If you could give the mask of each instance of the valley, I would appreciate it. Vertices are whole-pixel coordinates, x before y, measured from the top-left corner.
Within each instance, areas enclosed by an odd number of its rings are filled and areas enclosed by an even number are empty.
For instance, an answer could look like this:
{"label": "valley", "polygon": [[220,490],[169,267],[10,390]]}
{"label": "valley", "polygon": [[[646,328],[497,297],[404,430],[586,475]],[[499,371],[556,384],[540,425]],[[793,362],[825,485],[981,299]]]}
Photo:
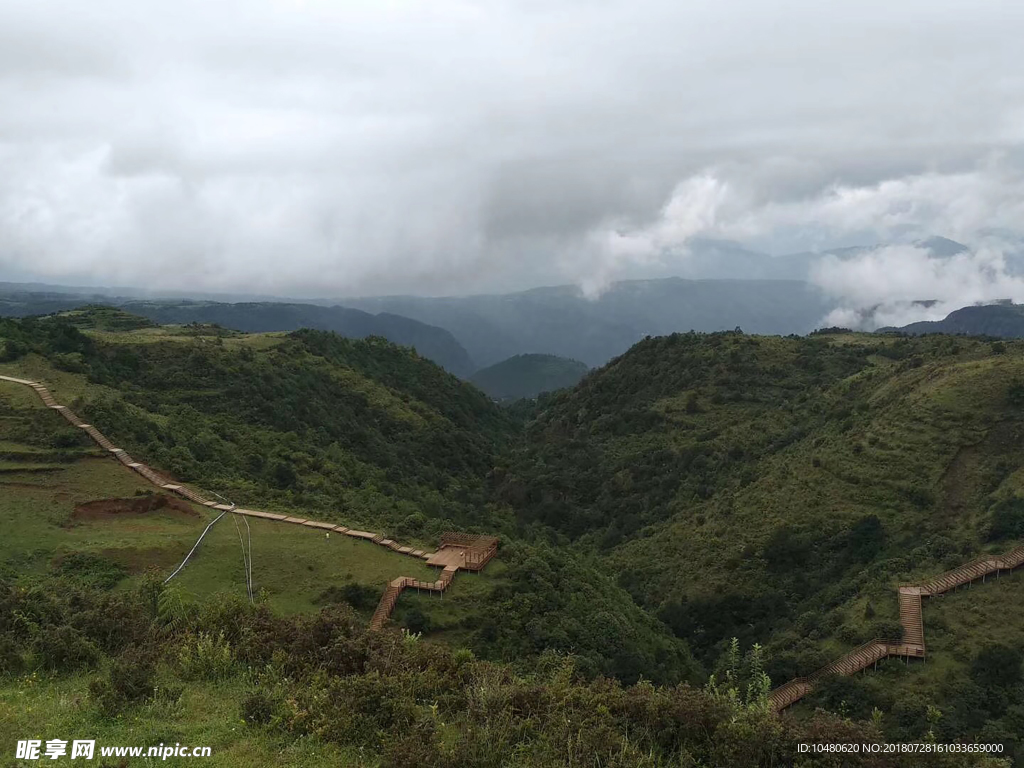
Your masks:
{"label": "valley", "polygon": [[[1024,537],[1024,516],[1019,511],[1024,347],[951,337],[905,338],[838,333],[786,338],[694,333],[648,339],[576,385],[506,409],[413,353],[375,340],[353,341],[318,332],[243,334],[211,326],[157,326],[91,309],[83,316],[0,321],[5,342],[2,388],[4,464],[0,482],[8,528],[5,577],[23,585],[59,580],[114,596],[135,594],[171,572],[219,510],[227,513],[165,592],[198,618],[208,610],[247,611],[247,561],[232,516],[248,519],[256,611],[303,623],[333,611],[369,628],[395,626],[442,655],[469,648],[477,659],[537,671],[553,651],[567,654],[580,681],[616,678],[627,686],[645,679],[708,697],[708,677],[766,686],[748,702],[754,713],[793,704],[784,715],[789,728],[813,727],[827,711],[883,712],[878,738],[915,738],[928,726],[954,739],[977,729],[963,702],[992,686],[974,670],[987,653],[1007,665],[1017,641],[984,629],[1016,596],[1017,573],[984,586],[986,611],[967,628],[944,606],[926,606],[927,664],[871,657],[863,677],[814,676],[815,685],[789,697],[805,676],[877,637],[915,644],[897,610],[896,585],[922,582],[980,556],[986,563]],[[479,574],[437,578],[428,557],[453,529],[502,539],[496,558]],[[1014,699],[1006,688],[985,726],[1012,733]],[[108,450],[90,444],[81,422],[101,428]],[[950,713],[930,726],[929,705]],[[45,381],[48,402],[29,382]],[[145,482],[148,466],[162,482]]]}

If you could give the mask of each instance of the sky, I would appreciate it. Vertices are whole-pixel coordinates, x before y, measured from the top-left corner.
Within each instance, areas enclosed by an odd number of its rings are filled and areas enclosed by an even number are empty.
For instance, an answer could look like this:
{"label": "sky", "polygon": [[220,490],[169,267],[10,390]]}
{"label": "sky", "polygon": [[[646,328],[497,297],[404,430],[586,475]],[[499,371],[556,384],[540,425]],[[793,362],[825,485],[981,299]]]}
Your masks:
{"label": "sky", "polygon": [[[893,246],[852,263],[823,256],[809,277],[853,314],[878,303],[938,297],[949,303],[989,300],[1020,289],[1005,257],[1024,241],[1024,4],[993,0],[813,2],[809,0],[693,2],[689,0],[464,0],[235,0],[140,3],[123,0],[5,0],[0,6],[0,279],[299,296],[447,295],[573,283],[595,296],[616,278],[683,272],[695,238],[725,239],[773,255],[871,243]],[[955,270],[909,244],[932,235],[949,236],[974,250]]]}

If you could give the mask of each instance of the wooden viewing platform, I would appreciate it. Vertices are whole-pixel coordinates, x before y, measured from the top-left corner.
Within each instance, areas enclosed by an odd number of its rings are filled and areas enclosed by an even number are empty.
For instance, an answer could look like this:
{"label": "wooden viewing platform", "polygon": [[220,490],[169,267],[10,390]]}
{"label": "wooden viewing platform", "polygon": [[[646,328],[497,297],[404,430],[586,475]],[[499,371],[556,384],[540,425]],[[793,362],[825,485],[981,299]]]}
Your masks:
{"label": "wooden viewing platform", "polygon": [[448,532],[442,535],[439,550],[425,557],[427,565],[442,567],[439,579],[433,582],[425,582],[405,577],[394,579],[387,586],[370,623],[370,628],[376,630],[382,628],[389,618],[402,591],[407,588],[443,593],[448,587],[458,570],[480,571],[494,555],[497,551],[498,541],[497,537],[453,532]]}

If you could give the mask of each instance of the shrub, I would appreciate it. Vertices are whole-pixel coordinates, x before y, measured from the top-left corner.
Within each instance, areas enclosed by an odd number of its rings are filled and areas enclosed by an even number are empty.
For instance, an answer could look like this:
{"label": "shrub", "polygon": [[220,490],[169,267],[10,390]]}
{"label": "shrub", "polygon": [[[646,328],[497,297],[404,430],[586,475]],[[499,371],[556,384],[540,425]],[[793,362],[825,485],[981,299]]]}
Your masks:
{"label": "shrub", "polygon": [[970,673],[975,682],[984,688],[1008,688],[1014,686],[1022,680],[1022,660],[1024,656],[1020,648],[1016,648],[1001,644],[989,644],[981,648],[971,664]]}
{"label": "shrub", "polygon": [[827,676],[818,681],[813,691],[807,698],[808,704],[847,716],[862,718],[868,717],[876,704],[868,686],[858,677]]}
{"label": "shrub", "polygon": [[1019,406],[1024,405],[1024,382],[1019,379],[1014,379],[1010,384],[1008,388],[1006,398],[1008,403],[1012,406]]}
{"label": "shrub", "polygon": [[988,539],[994,541],[1018,538],[1024,536],[1024,498],[1015,497],[997,502],[990,510],[991,515],[988,532]]}
{"label": "shrub", "polygon": [[21,671],[24,667],[24,661],[22,657],[17,643],[14,637],[9,634],[2,634],[0,637],[0,675],[7,674],[15,674]]}
{"label": "shrub", "polygon": [[901,640],[903,636],[903,626],[897,621],[886,621],[882,620],[873,622],[870,627],[870,633],[872,638],[879,638],[887,640]]}
{"label": "shrub", "polygon": [[99,679],[90,683],[89,691],[104,715],[115,716],[124,710],[129,704],[150,698],[154,694],[155,657],[146,651],[133,648],[127,651],[113,661],[107,679]]}
{"label": "shrub", "polygon": [[65,625],[44,631],[36,637],[33,646],[33,653],[39,665],[46,669],[54,671],[67,671],[95,666],[99,657],[96,646],[85,637],[82,633],[70,626]]}
{"label": "shrub", "polygon": [[433,625],[429,616],[422,612],[419,608],[414,607],[405,612],[402,622],[403,626],[411,633],[422,633],[429,632]]}
{"label": "shrub", "polygon": [[176,661],[182,678],[189,680],[216,680],[228,676],[233,670],[233,658],[230,643],[225,639],[223,631],[217,634],[200,632],[186,636],[179,646],[176,656]]}
{"label": "shrub", "polygon": [[241,717],[248,725],[269,725],[275,720],[282,708],[283,703],[280,697],[262,688],[257,688],[248,693],[243,699],[241,709]]}
{"label": "shrub", "polygon": [[17,360],[25,355],[29,352],[29,348],[24,344],[16,340],[8,339],[4,341],[3,349],[0,353],[0,362],[12,362]]}
{"label": "shrub", "polygon": [[317,599],[318,604],[329,604],[346,603],[358,610],[366,610],[375,607],[379,599],[378,591],[366,585],[351,582],[341,587],[331,586],[321,592]]}

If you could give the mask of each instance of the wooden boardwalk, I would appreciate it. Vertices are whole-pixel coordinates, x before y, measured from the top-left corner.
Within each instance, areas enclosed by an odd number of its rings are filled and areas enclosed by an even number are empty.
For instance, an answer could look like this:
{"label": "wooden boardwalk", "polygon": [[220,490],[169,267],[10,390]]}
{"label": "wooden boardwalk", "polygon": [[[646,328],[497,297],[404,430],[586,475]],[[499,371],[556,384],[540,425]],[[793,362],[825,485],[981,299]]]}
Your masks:
{"label": "wooden boardwalk", "polygon": [[780,711],[793,704],[811,691],[818,680],[829,675],[851,675],[870,666],[887,657],[922,658],[926,657],[922,604],[923,598],[939,595],[979,579],[985,581],[989,576],[1011,571],[1024,563],[1024,546],[1020,546],[1002,555],[986,555],[917,585],[899,585],[898,590],[900,622],[904,636],[899,640],[874,639],[846,654],[808,676],[796,678],[773,690],[768,699],[775,710]]}
{"label": "wooden boardwalk", "polygon": [[[339,524],[257,510],[240,508],[224,499],[216,500],[208,498],[204,493],[164,477],[116,446],[94,426],[86,423],[66,406],[57,403],[47,388],[39,382],[0,375],[0,380],[32,388],[48,408],[56,411],[74,426],[84,431],[99,446],[127,467],[161,489],[175,494],[193,503],[221,511],[278,522],[288,523],[340,534],[374,543],[400,554],[423,560],[428,564],[442,567],[439,579],[433,582],[424,582],[403,576],[390,582],[371,620],[371,629],[379,629],[386,623],[402,590],[406,588],[414,588],[438,592],[445,592],[459,568],[478,570],[493,556],[498,541],[490,537],[479,537],[462,534],[445,534],[440,548],[435,553],[403,545],[378,533],[357,530]],[[484,538],[490,547],[482,552],[476,542]]]}

